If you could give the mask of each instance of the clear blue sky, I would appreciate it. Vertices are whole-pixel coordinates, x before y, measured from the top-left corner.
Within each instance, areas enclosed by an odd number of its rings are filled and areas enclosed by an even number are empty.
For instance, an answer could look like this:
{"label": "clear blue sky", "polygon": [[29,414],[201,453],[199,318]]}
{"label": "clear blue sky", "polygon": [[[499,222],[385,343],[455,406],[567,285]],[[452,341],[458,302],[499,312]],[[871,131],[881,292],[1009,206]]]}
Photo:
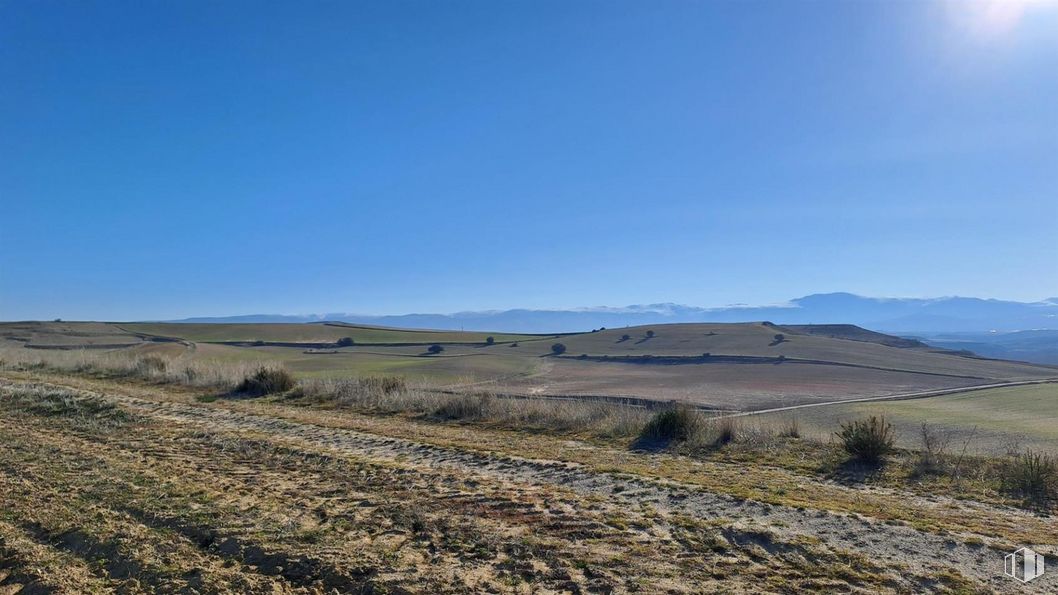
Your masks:
{"label": "clear blue sky", "polygon": [[612,305],[669,301],[700,305],[773,303],[808,293],[839,290],[879,296],[966,295],[1026,300],[1058,296],[1058,2],[815,1],[635,2],[481,0],[474,2],[65,2],[3,0],[0,8],[0,318],[133,319],[259,313],[452,311],[470,309]]}

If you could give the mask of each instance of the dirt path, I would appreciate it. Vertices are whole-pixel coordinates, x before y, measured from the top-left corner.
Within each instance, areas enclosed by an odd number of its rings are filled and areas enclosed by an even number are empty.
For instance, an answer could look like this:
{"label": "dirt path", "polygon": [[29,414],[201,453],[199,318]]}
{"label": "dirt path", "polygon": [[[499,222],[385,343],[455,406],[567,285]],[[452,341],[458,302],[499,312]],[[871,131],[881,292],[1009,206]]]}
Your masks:
{"label": "dirt path", "polygon": [[[761,542],[767,533],[780,533],[784,542],[806,538],[816,540],[835,550],[853,552],[866,561],[893,570],[891,578],[905,589],[920,589],[925,585],[898,578],[909,569],[927,569],[925,576],[948,567],[984,588],[1009,589],[1009,580],[1002,575],[1002,554],[981,544],[986,535],[936,535],[898,524],[890,524],[857,515],[772,505],[715,494],[702,490],[699,486],[649,477],[600,472],[575,463],[478,452],[352,430],[329,427],[219,407],[180,402],[152,400],[103,391],[99,396],[135,413],[165,423],[204,431],[262,435],[282,443],[374,461],[382,461],[489,482],[503,482],[538,488],[569,490],[611,511],[653,511],[663,515],[681,515],[704,523],[723,523],[731,541]],[[1053,576],[1036,581],[1021,592],[1052,592],[1058,583]],[[1043,544],[1032,544],[1051,555],[1057,552]],[[966,508],[969,513],[987,515],[988,510]]]}

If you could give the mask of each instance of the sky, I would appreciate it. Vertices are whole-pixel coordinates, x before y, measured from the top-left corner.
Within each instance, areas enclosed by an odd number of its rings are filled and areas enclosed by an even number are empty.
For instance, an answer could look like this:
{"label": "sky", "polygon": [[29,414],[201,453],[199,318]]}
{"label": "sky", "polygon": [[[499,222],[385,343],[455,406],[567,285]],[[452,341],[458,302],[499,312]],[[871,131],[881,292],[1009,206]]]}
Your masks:
{"label": "sky", "polygon": [[777,303],[812,292],[847,291],[872,296],[926,297],[958,295],[1032,301],[1058,295],[1058,1],[610,1],[484,0],[355,2],[0,0],[0,319],[154,319],[258,313],[356,312],[365,314],[591,306],[667,302],[706,306]]}

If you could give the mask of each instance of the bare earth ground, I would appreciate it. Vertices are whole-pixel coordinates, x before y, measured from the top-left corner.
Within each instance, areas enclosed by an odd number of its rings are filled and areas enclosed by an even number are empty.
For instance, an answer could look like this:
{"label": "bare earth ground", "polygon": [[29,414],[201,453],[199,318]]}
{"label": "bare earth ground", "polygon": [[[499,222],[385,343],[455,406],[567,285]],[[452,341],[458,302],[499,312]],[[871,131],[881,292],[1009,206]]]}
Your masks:
{"label": "bare earth ground", "polygon": [[[1029,544],[1049,557],[1058,554],[1058,527],[1053,519],[1002,506],[881,489],[841,485],[766,466],[748,467],[532,434],[242,401],[197,402],[193,391],[24,372],[5,372],[0,392],[5,422],[0,428],[0,591],[59,592],[535,592],[959,592],[1055,592],[1058,580],[1053,573],[1023,587],[1002,576],[1002,553]],[[62,418],[26,414],[7,407],[12,395],[41,386],[70,391],[75,399],[97,397],[134,416],[120,427],[99,429]]]}

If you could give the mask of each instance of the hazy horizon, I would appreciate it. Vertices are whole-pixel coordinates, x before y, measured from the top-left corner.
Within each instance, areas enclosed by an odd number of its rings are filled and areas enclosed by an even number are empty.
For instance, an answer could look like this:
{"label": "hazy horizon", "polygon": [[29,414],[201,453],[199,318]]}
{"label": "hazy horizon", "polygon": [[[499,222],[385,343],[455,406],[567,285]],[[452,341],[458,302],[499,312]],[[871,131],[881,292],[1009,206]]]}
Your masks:
{"label": "hazy horizon", "polygon": [[166,319],[238,313],[347,312],[379,314],[674,302],[704,306],[777,303],[801,295],[839,290],[874,296],[966,295],[1032,302],[1058,294],[1058,2],[654,3],[482,2],[366,4],[188,3],[167,4],[44,2],[5,3],[1,8],[0,132],[9,141],[0,146],[0,319]]}

